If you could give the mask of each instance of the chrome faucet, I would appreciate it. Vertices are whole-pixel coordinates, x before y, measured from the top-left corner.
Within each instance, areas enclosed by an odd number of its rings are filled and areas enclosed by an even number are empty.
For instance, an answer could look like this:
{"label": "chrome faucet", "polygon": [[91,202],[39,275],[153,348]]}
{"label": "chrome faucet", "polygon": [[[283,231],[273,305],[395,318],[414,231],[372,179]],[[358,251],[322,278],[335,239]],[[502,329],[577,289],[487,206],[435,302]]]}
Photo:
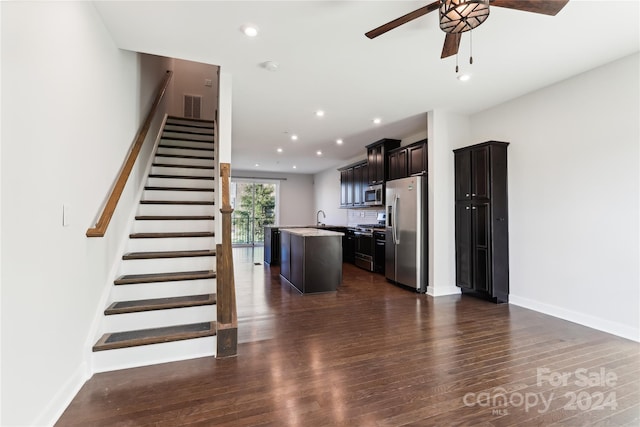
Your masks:
{"label": "chrome faucet", "polygon": [[323,210],[319,210],[316,215],[317,222],[317,226],[325,225],[321,223],[319,219],[319,214],[322,213],[324,219],[325,217],[326,219],[326,215],[324,211]]}

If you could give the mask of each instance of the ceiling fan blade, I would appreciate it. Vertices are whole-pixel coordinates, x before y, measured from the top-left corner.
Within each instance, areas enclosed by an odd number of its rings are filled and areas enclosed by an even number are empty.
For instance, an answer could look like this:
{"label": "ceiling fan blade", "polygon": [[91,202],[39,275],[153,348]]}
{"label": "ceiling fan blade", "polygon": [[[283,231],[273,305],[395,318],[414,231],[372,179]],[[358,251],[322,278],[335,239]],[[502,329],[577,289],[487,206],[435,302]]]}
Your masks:
{"label": "ceiling fan blade", "polygon": [[443,59],[456,54],[458,51],[461,38],[461,33],[447,33],[445,39],[442,52],[441,58]]}
{"label": "ceiling fan blade", "polygon": [[387,23],[370,31],[365,34],[368,38],[372,39],[381,35],[389,31],[406,23],[416,19],[433,11],[439,8],[439,0],[432,3],[407,14],[401,17]]}
{"label": "ceiling fan blade", "polygon": [[492,0],[490,5],[529,12],[537,13],[554,16],[561,11],[570,0]]}

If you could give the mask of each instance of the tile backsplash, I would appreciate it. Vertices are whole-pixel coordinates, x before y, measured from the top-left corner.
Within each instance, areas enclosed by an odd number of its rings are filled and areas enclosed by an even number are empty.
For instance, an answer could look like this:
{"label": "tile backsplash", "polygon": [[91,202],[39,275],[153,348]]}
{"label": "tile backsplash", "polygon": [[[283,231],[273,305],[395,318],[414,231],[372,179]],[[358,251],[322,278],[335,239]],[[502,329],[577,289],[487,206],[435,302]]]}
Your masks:
{"label": "tile backsplash", "polygon": [[348,221],[348,226],[355,226],[359,224],[372,224],[377,223],[377,213],[384,213],[384,209],[349,209],[347,221]]}

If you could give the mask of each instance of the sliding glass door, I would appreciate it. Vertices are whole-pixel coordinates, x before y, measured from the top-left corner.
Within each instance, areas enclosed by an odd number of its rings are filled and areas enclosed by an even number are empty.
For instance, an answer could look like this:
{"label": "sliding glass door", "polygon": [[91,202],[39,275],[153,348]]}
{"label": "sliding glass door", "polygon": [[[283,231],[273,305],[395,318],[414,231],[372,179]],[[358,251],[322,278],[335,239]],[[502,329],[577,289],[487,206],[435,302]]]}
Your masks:
{"label": "sliding glass door", "polygon": [[250,246],[264,244],[264,225],[276,224],[278,182],[231,178],[231,203],[234,210],[232,216],[232,244]]}

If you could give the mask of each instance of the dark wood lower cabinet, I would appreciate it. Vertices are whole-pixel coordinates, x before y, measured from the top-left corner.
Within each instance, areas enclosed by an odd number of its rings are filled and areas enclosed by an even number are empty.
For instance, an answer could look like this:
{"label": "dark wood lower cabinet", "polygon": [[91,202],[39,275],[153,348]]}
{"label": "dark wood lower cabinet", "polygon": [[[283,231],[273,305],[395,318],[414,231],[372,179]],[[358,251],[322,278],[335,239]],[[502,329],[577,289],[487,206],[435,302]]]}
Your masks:
{"label": "dark wood lower cabinet", "polygon": [[342,281],[342,242],[340,233],[324,230],[317,230],[309,228],[293,228],[291,229],[281,229],[281,261],[280,275],[301,293],[318,293],[335,291]]}
{"label": "dark wood lower cabinet", "polygon": [[455,220],[456,278],[456,284],[464,292],[486,297],[497,302],[508,302],[509,285],[507,177],[507,143],[491,141],[489,142],[455,150],[455,187],[456,191]]}
{"label": "dark wood lower cabinet", "polygon": [[264,226],[264,262],[270,265],[276,266],[280,264],[280,230],[276,227]]}

